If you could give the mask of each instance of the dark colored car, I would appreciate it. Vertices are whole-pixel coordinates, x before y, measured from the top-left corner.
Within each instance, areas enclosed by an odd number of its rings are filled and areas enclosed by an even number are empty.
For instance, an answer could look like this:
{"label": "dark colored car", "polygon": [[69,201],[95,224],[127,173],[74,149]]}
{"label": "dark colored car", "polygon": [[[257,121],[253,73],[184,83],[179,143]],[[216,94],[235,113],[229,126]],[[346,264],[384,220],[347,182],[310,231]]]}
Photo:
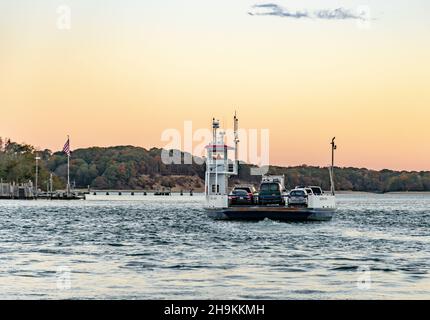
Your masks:
{"label": "dark colored car", "polygon": [[256,203],[256,199],[258,195],[254,186],[250,185],[238,185],[234,187],[233,191],[239,190],[243,190],[247,192],[249,196],[251,196],[252,203]]}
{"label": "dark colored car", "polygon": [[253,204],[253,196],[246,191],[244,190],[239,189],[237,190],[233,190],[232,192],[229,196],[229,201],[230,205],[249,205]]}
{"label": "dark colored car", "polygon": [[283,196],[283,191],[281,184],[276,182],[265,182],[260,185],[259,198],[259,205],[273,204],[285,205],[285,200]]}

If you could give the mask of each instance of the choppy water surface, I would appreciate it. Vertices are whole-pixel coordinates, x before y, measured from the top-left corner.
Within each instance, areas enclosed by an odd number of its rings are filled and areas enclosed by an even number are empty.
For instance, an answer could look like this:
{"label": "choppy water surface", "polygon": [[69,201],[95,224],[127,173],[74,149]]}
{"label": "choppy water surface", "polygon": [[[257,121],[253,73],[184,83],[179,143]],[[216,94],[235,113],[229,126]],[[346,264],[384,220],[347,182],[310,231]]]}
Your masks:
{"label": "choppy water surface", "polygon": [[208,219],[202,209],[203,197],[176,196],[159,198],[150,197],[144,202],[94,202],[0,201],[0,298],[5,299],[205,299],[386,299],[407,298],[430,299],[430,195],[402,195],[338,195],[339,210],[332,222],[306,223],[281,223],[273,221],[251,222],[219,222]]}

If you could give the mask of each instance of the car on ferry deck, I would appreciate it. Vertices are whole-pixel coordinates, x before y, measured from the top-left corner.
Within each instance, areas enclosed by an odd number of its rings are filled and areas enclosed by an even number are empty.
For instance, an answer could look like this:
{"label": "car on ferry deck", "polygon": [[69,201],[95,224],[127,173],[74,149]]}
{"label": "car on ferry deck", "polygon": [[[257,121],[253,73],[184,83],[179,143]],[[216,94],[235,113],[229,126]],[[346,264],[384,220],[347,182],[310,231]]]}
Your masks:
{"label": "car on ferry deck", "polygon": [[232,191],[229,196],[229,204],[232,205],[252,205],[253,203],[253,196],[246,191],[247,190],[238,189]]}
{"label": "car on ferry deck", "polygon": [[297,186],[293,189],[306,189],[306,190],[309,195],[313,194],[311,195],[319,196],[324,194],[324,193],[321,187],[317,186]]}
{"label": "car on ferry deck", "polygon": [[243,190],[247,192],[249,196],[251,196],[253,204],[257,202],[258,194],[254,186],[252,185],[236,185],[233,190],[233,191],[238,190]]}
{"label": "car on ferry deck", "polygon": [[280,182],[264,182],[260,184],[260,189],[258,197],[258,201],[259,205],[276,204],[281,205],[285,205],[285,195],[286,197],[285,191]]}
{"label": "car on ferry deck", "polygon": [[322,187],[316,186],[309,186],[309,187],[312,191],[314,195],[318,196],[323,195],[324,192],[323,191],[321,188]]}
{"label": "car on ferry deck", "polygon": [[305,190],[306,191],[308,195],[313,195],[314,194],[312,189],[310,187],[306,187]]}
{"label": "car on ferry deck", "polygon": [[[307,190],[309,188],[296,188],[292,190],[291,190],[289,194],[288,195],[288,206],[293,207],[303,207],[307,206],[308,200],[308,196],[310,195]],[[312,192],[312,190],[309,191]]]}

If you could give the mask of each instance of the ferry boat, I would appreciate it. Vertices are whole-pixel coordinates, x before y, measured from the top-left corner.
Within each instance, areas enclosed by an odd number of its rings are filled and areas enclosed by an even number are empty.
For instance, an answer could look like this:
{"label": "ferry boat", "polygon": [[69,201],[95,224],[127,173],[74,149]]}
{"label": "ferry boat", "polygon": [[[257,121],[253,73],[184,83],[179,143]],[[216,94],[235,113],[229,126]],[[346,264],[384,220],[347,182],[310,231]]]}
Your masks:
{"label": "ferry boat", "polygon": [[[218,120],[213,119],[212,125],[213,133],[213,140],[206,148],[207,156],[206,161],[205,184],[205,207],[208,217],[218,220],[262,220],[267,219],[279,221],[326,221],[331,220],[336,210],[336,200],[333,181],[333,173],[334,151],[336,147],[333,138],[332,143],[332,165],[329,169],[330,174],[331,190],[330,194],[319,192],[311,192],[307,194],[305,203],[296,204],[288,198],[278,204],[262,204],[258,202],[247,205],[234,205],[229,201],[228,182],[230,176],[237,175],[239,167],[238,154],[239,139],[238,134],[238,119],[236,115],[234,117],[234,147],[226,145],[223,131],[219,132],[220,124]],[[234,151],[234,161],[229,159],[229,151]],[[263,181],[267,179],[271,177],[263,177]]]}

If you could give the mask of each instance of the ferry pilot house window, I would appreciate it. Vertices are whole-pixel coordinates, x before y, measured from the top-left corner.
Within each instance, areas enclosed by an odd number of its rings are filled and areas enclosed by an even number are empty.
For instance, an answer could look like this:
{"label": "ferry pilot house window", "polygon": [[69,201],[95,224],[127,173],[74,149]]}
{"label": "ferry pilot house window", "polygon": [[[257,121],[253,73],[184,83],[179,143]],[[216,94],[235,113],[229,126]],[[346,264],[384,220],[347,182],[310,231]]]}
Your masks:
{"label": "ferry pilot house window", "polygon": [[224,160],[224,153],[222,152],[215,152],[213,155],[213,160]]}
{"label": "ferry pilot house window", "polygon": [[212,193],[219,193],[220,187],[219,185],[212,185]]}

